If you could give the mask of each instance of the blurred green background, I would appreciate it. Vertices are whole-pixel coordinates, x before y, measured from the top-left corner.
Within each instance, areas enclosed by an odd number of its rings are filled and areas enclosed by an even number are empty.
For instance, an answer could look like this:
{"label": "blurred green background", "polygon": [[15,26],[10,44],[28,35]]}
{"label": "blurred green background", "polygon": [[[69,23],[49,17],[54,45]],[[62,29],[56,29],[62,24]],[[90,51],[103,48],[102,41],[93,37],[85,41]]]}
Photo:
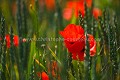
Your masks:
{"label": "blurred green background", "polygon": [[[86,62],[82,61],[83,62],[72,60],[69,57],[69,53],[65,47],[63,41],[60,41],[48,40],[50,38],[61,38],[59,34],[59,31],[64,29],[69,23],[79,24],[79,19],[73,17],[69,20],[65,20],[63,17],[63,10],[65,7],[67,2],[70,1],[76,1],[74,0],[0,0],[0,16],[1,20],[0,25],[0,37],[7,34],[14,35],[18,35],[20,40],[19,41],[19,46],[17,47],[12,46],[10,49],[6,48],[6,44],[1,42],[0,47],[0,80],[43,80],[38,76],[37,72],[41,72],[45,71],[48,75],[50,80],[104,80],[120,80],[120,59],[119,61],[120,53],[120,42],[119,44],[120,36],[120,4],[120,0],[92,0],[95,8],[96,7],[102,10],[103,15],[104,15],[107,11],[109,15],[108,15],[102,16],[102,19],[96,20],[91,23],[95,22],[95,26],[91,26],[87,29],[95,28],[94,30],[94,34],[93,34],[96,39],[100,39],[101,40],[97,42],[97,51],[96,56],[92,57],[90,61],[91,65],[90,66],[90,77],[85,78],[86,73],[84,69],[85,67]],[[116,19],[113,25],[115,24],[116,28],[113,27],[113,31],[112,29],[110,34],[109,32],[109,28],[107,27],[101,27],[103,20],[103,22],[107,21],[108,22],[114,20],[112,19]],[[115,33],[114,41],[112,42],[116,41],[116,46],[112,46],[112,44],[111,43],[112,48],[114,48],[113,54],[111,59],[110,55],[112,55],[108,53],[113,50],[109,50],[109,42],[108,42],[111,37],[109,36],[114,36]],[[109,16],[109,19],[104,19],[105,16]],[[103,23],[103,25],[106,24],[111,26],[112,22],[111,24],[107,23]],[[23,42],[23,39],[25,39],[28,41]],[[4,24],[2,20],[3,19],[5,20]],[[43,38],[46,38],[47,40],[43,40]],[[103,11],[107,10],[105,13]],[[87,16],[90,17],[91,19],[91,16]],[[89,20],[88,23],[90,22]],[[107,34],[107,39],[106,37]]]}

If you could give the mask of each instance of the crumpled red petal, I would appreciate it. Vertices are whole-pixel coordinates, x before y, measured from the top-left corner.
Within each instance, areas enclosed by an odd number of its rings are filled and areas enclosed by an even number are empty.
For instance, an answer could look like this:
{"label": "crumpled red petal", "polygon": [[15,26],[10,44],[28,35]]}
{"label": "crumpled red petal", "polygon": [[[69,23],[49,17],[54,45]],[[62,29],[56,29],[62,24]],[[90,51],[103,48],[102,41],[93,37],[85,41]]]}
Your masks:
{"label": "crumpled red petal", "polygon": [[84,34],[84,29],[80,26],[79,25],[77,26],[73,24],[69,24],[64,30],[65,31],[60,31],[59,33],[61,34],[64,39],[79,39],[81,36],[82,35]]}

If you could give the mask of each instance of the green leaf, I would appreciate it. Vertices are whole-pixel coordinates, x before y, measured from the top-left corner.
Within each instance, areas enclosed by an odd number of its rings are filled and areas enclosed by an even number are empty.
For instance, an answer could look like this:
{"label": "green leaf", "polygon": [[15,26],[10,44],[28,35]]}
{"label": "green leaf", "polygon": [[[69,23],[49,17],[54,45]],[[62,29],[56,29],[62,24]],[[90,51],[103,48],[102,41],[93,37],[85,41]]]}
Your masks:
{"label": "green leaf", "polygon": [[39,65],[45,70],[46,70],[46,69],[43,64],[42,64],[36,59],[35,58],[35,62]]}
{"label": "green leaf", "polygon": [[61,66],[61,62],[60,61],[54,52],[51,50],[49,46],[47,46],[50,51],[52,55],[57,61]]}
{"label": "green leaf", "polygon": [[[29,57],[28,62],[28,77],[31,71],[32,65],[34,60],[34,56],[36,52],[36,43],[34,40],[32,42],[31,40],[31,44],[30,53],[28,57]],[[36,36],[34,35],[33,39],[36,39]]]}
{"label": "green leaf", "polygon": [[75,80],[74,76],[72,74],[70,70],[69,72],[68,70],[69,80]]}

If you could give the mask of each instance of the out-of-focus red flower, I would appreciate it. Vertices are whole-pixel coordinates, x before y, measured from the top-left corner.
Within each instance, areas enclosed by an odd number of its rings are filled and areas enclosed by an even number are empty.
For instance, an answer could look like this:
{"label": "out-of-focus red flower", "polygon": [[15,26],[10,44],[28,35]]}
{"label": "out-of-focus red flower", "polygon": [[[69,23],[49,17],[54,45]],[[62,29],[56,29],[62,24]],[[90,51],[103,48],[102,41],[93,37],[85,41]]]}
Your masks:
{"label": "out-of-focus red flower", "polygon": [[[85,9],[84,4],[84,0],[74,0],[72,1],[68,1],[66,4],[66,6],[63,10],[63,18],[66,20],[70,20],[72,18],[72,14],[77,18],[78,18],[79,14],[79,10],[82,15],[83,18],[85,15]],[[94,8],[93,11],[93,15],[97,20],[98,16],[99,16],[103,15],[100,13],[102,13],[100,9]],[[87,7],[90,8],[92,4],[92,0],[86,0]],[[73,14],[73,13],[74,13],[75,14]]]}
{"label": "out-of-focus red flower", "polygon": [[[84,6],[84,1],[83,0],[79,0],[77,1],[70,1],[66,3],[66,6],[63,10],[63,18],[67,20],[71,19],[72,15],[73,12],[76,18],[77,17],[78,17],[79,10],[81,13],[83,17],[85,13]],[[66,15],[65,16],[65,14],[66,14]],[[69,18],[68,19],[68,17],[69,17]]]}
{"label": "out-of-focus red flower", "polygon": [[98,18],[98,17],[102,15],[102,11],[100,9],[96,8],[94,8],[93,11],[93,15],[97,20]]}
{"label": "out-of-focus red flower", "polygon": [[8,33],[5,37],[6,43],[7,48],[10,48],[10,35]]}
{"label": "out-of-focus red flower", "polygon": [[41,75],[42,80],[49,80],[49,79],[48,75],[44,72],[42,72]]}
{"label": "out-of-focus red flower", "polygon": [[[60,33],[64,39],[65,46],[67,47],[69,52],[72,54],[72,58],[75,60],[78,60],[83,61],[84,59],[85,52],[84,54],[85,48],[85,40],[84,29],[80,26],[72,24],[70,24],[63,30],[65,31],[60,31]],[[88,33],[88,38],[90,46],[90,55],[93,56],[94,56],[94,55],[96,51],[96,43],[93,36],[89,34]]]}
{"label": "out-of-focus red flower", "polygon": [[87,7],[89,7],[90,8],[92,4],[92,0],[86,0]]}
{"label": "out-of-focus red flower", "polygon": [[30,3],[33,7],[35,4],[35,0],[30,0]]}
{"label": "out-of-focus red flower", "polygon": [[53,72],[51,72],[53,77],[56,77],[56,74],[54,70],[51,71]]}
{"label": "out-of-focus red flower", "polygon": [[78,18],[79,14],[78,16],[79,12],[79,10],[84,18],[85,12],[84,5],[84,1],[78,1],[80,2],[76,2],[74,5],[76,6],[74,7],[75,17]]}
{"label": "out-of-focus red flower", "polygon": [[[74,1],[68,1],[66,4],[66,6],[63,11],[63,18],[67,20],[69,20],[72,16],[72,12],[74,12],[75,17],[78,18],[78,16],[79,10],[84,18],[85,13],[84,2],[84,0],[76,0]],[[92,0],[86,0],[87,7],[89,7],[90,8],[92,4]],[[70,10],[67,10],[68,9]],[[72,11],[71,12],[71,10],[72,10]],[[65,16],[65,14],[66,14],[66,15]]]}
{"label": "out-of-focus red flower", "polygon": [[18,47],[19,43],[19,37],[16,35],[14,35],[13,40],[14,46],[17,47]]}
{"label": "out-of-focus red flower", "polygon": [[72,9],[70,8],[65,8],[63,11],[63,15],[64,19],[69,20],[72,18]]}
{"label": "out-of-focus red flower", "polygon": [[36,76],[40,78],[41,77],[41,73],[39,72],[35,73],[38,75]]}
{"label": "out-of-focus red flower", "polygon": [[56,73],[58,69],[57,63],[58,62],[54,61],[52,63],[52,72],[51,72],[53,77],[57,77]]}
{"label": "out-of-focus red flower", "polygon": [[49,10],[53,10],[55,7],[55,0],[45,0],[46,8]]}
{"label": "out-of-focus red flower", "polygon": [[[84,6],[84,2],[85,0],[69,0],[67,3],[67,7],[72,7],[70,8],[75,7],[76,4],[79,3],[77,4],[82,3],[82,6]],[[87,7],[89,7],[90,8],[92,4],[92,0],[86,0],[86,3]],[[77,6],[79,6],[78,4]]]}
{"label": "out-of-focus red flower", "polygon": [[0,42],[2,40],[1,36],[0,38]]}
{"label": "out-of-focus red flower", "polygon": [[62,80],[60,76],[60,74],[59,74],[57,79],[60,80]]}
{"label": "out-of-focus red flower", "polygon": [[57,64],[57,63],[58,62],[54,61],[52,63],[52,69],[57,70],[57,66],[58,68]]}
{"label": "out-of-focus red flower", "polygon": [[47,65],[48,69],[48,73],[52,75],[52,77],[56,78],[57,80],[61,80],[60,77],[59,73],[58,75],[57,72],[61,72],[61,70],[58,66],[57,61],[53,60],[50,64],[50,61]]}

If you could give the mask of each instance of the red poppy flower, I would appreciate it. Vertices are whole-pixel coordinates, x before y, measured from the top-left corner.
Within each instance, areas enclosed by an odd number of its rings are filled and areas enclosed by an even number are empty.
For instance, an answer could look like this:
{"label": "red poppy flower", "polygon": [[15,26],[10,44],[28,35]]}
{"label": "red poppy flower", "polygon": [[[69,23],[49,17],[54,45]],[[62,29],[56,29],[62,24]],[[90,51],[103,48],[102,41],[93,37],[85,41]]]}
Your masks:
{"label": "red poppy flower", "polygon": [[46,8],[49,10],[53,10],[55,7],[55,0],[45,0]]}
{"label": "red poppy flower", "polygon": [[13,40],[14,46],[17,47],[18,47],[19,43],[19,37],[16,35],[14,35]]}
{"label": "red poppy flower", "polygon": [[75,5],[74,9],[75,13],[75,17],[78,18],[79,14],[78,16],[79,12],[79,10],[84,18],[85,13],[84,2],[85,1],[78,1],[80,2],[76,2]]}
{"label": "red poppy flower", "polygon": [[42,72],[41,76],[42,80],[49,80],[49,79],[48,75],[44,72]]}
{"label": "red poppy flower", "polygon": [[[65,31],[60,31],[60,33],[64,39],[65,46],[67,47],[69,52],[72,54],[72,58],[75,60],[78,60],[83,61],[84,59],[85,52],[84,54],[85,48],[85,40],[84,29],[80,26],[72,24],[70,24],[63,30]],[[88,33],[88,38],[90,46],[90,55],[93,56],[94,56],[94,55],[96,51],[96,43],[93,36],[89,34]]]}
{"label": "red poppy flower", "polygon": [[94,8],[93,11],[93,15],[97,20],[98,18],[98,17],[102,15],[102,11],[100,9],[96,8]]}
{"label": "red poppy flower", "polygon": [[[76,0],[74,1],[68,1],[66,4],[65,10],[64,8],[63,11],[63,18],[67,20],[69,20],[72,16],[72,12],[74,12],[75,17],[78,18],[78,16],[79,10],[84,18],[85,11],[84,4],[84,0]],[[89,7],[90,9],[92,2],[92,0],[86,0],[87,7]],[[68,11],[68,9],[69,9],[69,10]],[[65,14],[66,14],[66,15],[65,16]]]}
{"label": "red poppy flower", "polygon": [[89,7],[90,8],[92,4],[92,0],[86,0],[87,7]]}
{"label": "red poppy flower", "polygon": [[6,44],[7,48],[10,48],[10,35],[8,33],[5,37],[6,41]]}
{"label": "red poppy flower", "polygon": [[[63,10],[63,17],[64,19],[69,20],[72,18],[72,13],[74,13],[74,15],[77,19],[79,15],[79,10],[81,13],[83,18],[85,14],[84,0],[76,0],[74,1],[68,1],[66,4],[66,6]],[[92,13],[95,18],[97,19],[99,15],[100,17],[102,14],[100,13],[102,13],[100,9],[94,8],[93,11],[93,13]],[[92,4],[92,0],[86,0],[87,7],[90,8]]]}
{"label": "red poppy flower", "polygon": [[63,10],[63,18],[67,20],[71,19],[72,15],[72,11],[74,13],[75,17],[78,17],[78,11],[82,12],[81,13],[83,17],[85,13],[84,6],[84,1],[82,0],[78,0],[80,1],[70,1],[66,3],[66,6]]}

